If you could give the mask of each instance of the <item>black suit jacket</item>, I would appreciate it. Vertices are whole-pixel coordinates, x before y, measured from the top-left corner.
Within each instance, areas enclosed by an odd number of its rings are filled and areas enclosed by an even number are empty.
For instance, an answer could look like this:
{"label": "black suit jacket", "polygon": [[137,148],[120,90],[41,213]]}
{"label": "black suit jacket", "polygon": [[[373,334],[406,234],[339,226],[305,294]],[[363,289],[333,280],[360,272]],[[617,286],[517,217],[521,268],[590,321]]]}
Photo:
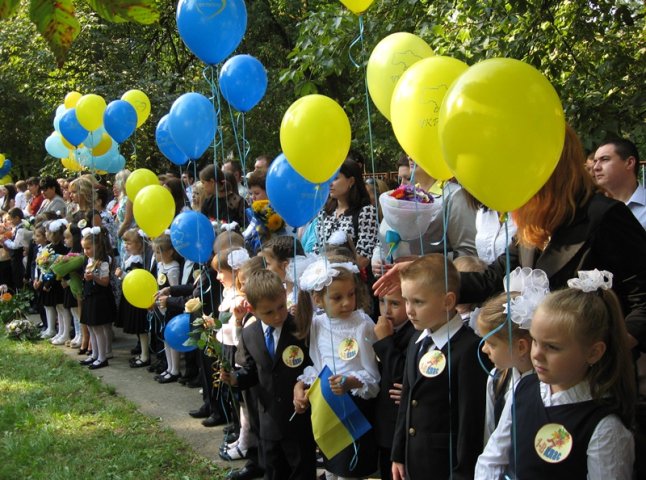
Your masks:
{"label": "black suit jacket", "polygon": [[[260,438],[275,441],[288,438],[297,439],[304,435],[312,436],[311,423],[309,413],[297,415],[289,422],[290,418],[294,412],[293,399],[293,389],[298,376],[302,374],[305,367],[311,364],[307,347],[304,340],[295,338],[296,328],[293,316],[289,315],[283,325],[273,361],[270,357],[265,344],[265,339],[260,319],[243,329],[239,347],[242,352],[243,363],[241,368],[236,372],[239,388],[244,390],[257,385],[256,391],[260,418]],[[304,356],[302,364],[294,368],[289,367],[283,362],[282,354],[285,349],[296,344],[302,351]]]}
{"label": "black suit jacket", "polygon": [[411,337],[415,334],[415,330],[411,322],[406,322],[401,328],[392,335],[379,340],[373,344],[373,348],[379,360],[379,366],[381,375],[380,388],[376,401],[376,413],[375,431],[379,446],[388,448],[392,447],[393,438],[398,407],[388,394],[394,383],[402,383],[406,358],[406,354]]}
{"label": "black suit jacket", "polygon": [[[450,478],[449,443],[451,438],[453,459],[453,479],[472,479],[477,458],[483,449],[483,438],[485,411],[485,396],[487,373],[478,362],[477,351],[480,340],[470,328],[462,326],[452,337],[450,343],[451,352],[449,361],[448,344],[441,350],[448,361],[442,373],[433,378],[427,378],[418,373],[417,355],[420,347],[416,342],[422,332],[414,334],[410,341],[407,352],[402,394],[393,441],[392,460],[405,464],[408,480],[429,479],[446,479]],[[449,369],[451,373],[451,409],[449,405]],[[490,363],[485,361],[485,366],[489,367]]]}
{"label": "black suit jacket", "polygon": [[[510,271],[518,266],[542,269],[547,273],[552,290],[566,287],[568,279],[576,277],[579,270],[607,270],[613,273],[613,289],[618,296],[625,314],[628,331],[638,340],[640,351],[646,351],[646,232],[628,208],[621,202],[596,194],[586,205],[578,209],[572,223],[557,228],[544,251],[519,247],[513,241],[510,247]],[[494,294],[503,290],[506,261],[505,255],[501,255],[484,273],[461,273],[460,301],[464,303],[475,303],[483,301]]]}

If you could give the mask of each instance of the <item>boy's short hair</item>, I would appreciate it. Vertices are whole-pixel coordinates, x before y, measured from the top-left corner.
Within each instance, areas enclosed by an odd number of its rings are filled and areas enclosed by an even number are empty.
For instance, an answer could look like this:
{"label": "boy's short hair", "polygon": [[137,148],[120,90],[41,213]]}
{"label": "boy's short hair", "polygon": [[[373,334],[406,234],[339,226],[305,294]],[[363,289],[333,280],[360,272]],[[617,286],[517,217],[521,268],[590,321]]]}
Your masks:
{"label": "boy's short hair", "polygon": [[11,217],[16,217],[20,219],[24,219],[24,214],[22,210],[20,208],[14,207],[8,211],[8,215]]}
{"label": "boy's short hair", "polygon": [[259,270],[252,273],[246,281],[245,286],[245,293],[247,301],[253,308],[257,307],[259,302],[266,299],[276,299],[281,296],[286,297],[286,292],[281,279],[276,273],[268,270]]}
{"label": "boy's short hair", "polygon": [[[443,254],[430,254],[421,257],[415,260],[407,267],[400,272],[400,277],[402,281],[407,280],[417,281],[423,283],[426,287],[434,290],[450,292],[455,294],[457,303],[460,287],[460,278],[459,273],[456,268],[450,260],[446,260],[446,276],[445,273],[445,260]],[[444,287],[448,284],[448,288]]]}
{"label": "boy's short hair", "polygon": [[15,185],[17,190],[21,192],[25,192],[27,189],[27,185],[26,181],[22,180],[18,180]]}

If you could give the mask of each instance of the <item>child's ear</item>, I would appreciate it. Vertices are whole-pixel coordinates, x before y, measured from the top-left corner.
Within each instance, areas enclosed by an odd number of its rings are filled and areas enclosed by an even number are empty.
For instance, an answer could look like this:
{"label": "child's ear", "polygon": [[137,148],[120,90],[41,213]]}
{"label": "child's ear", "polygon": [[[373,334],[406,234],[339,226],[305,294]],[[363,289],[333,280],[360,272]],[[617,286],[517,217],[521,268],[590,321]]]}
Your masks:
{"label": "child's ear", "polygon": [[318,307],[320,308],[324,308],[325,307],[323,299],[323,294],[322,296],[320,292],[316,292],[312,293],[312,299],[314,300],[314,304]]}
{"label": "child's ear", "polygon": [[521,338],[517,340],[516,344],[519,355],[520,356],[522,356],[529,355],[531,350],[531,342],[529,339],[525,338]]}
{"label": "child's ear", "polygon": [[598,362],[601,359],[605,352],[607,347],[604,341],[597,341],[590,346],[588,352],[587,359],[587,363],[591,366]]}
{"label": "child's ear", "polygon": [[447,311],[454,310],[456,306],[457,297],[455,293],[453,292],[448,292],[445,294],[444,301],[444,306]]}

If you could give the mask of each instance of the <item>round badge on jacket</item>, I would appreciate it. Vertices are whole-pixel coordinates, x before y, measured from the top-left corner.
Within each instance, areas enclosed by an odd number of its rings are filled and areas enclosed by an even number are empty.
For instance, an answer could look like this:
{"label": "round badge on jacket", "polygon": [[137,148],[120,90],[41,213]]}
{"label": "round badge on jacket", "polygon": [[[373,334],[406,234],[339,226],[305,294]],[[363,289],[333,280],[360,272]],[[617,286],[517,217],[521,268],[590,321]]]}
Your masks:
{"label": "round badge on jacket", "polygon": [[418,366],[420,372],[424,377],[431,378],[438,376],[444,371],[446,364],[446,358],[440,350],[431,350],[424,354],[420,359]]}
{"label": "round badge on jacket", "polygon": [[541,459],[549,463],[558,463],[566,459],[569,455],[572,449],[573,444],[573,440],[571,435],[562,424],[550,423],[540,428],[535,437],[534,443],[536,452]]}
{"label": "round badge on jacket", "polygon": [[163,273],[160,273],[157,278],[158,284],[159,285],[161,286],[165,284],[167,280],[167,276]]}
{"label": "round badge on jacket", "polygon": [[351,360],[357,356],[359,351],[359,346],[357,341],[353,338],[344,338],[340,343],[338,349],[338,354],[341,359],[345,361]]}
{"label": "round badge on jacket", "polygon": [[283,351],[282,355],[282,359],[285,365],[291,368],[297,368],[303,363],[304,359],[304,354],[301,348],[296,345],[290,345]]}

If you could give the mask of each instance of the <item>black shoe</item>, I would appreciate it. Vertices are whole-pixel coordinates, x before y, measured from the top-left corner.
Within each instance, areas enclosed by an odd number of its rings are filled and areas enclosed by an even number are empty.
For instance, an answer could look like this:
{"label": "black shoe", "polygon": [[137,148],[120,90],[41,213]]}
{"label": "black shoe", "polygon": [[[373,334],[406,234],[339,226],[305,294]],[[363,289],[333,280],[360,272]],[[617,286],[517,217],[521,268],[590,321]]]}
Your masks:
{"label": "black shoe", "polygon": [[235,442],[239,439],[239,435],[238,432],[233,432],[224,435],[225,448],[226,448],[231,444]]}
{"label": "black shoe", "polygon": [[89,357],[84,360],[79,361],[79,364],[82,365],[86,366],[90,365],[96,361],[97,359],[90,357]]}
{"label": "black shoe", "polygon": [[225,424],[226,423],[224,419],[218,415],[215,415],[211,414],[210,416],[206,418],[201,422],[203,426],[208,427],[212,427]]}
{"label": "black shoe", "polygon": [[258,466],[254,465],[247,465],[240,469],[229,472],[225,478],[228,480],[251,480],[264,477],[264,470]]}
{"label": "black shoe", "polygon": [[138,358],[133,361],[130,362],[130,367],[133,368],[141,368],[146,367],[150,365],[150,360],[144,361],[143,361],[139,358]]}
{"label": "black shoe", "polygon": [[166,373],[166,374],[159,377],[157,381],[161,384],[164,384],[176,382],[179,378],[181,376],[168,373]]}
{"label": "black shoe", "polygon": [[99,369],[105,367],[109,366],[108,360],[107,359],[102,362],[98,363],[94,363],[90,364],[88,368],[91,370]]}
{"label": "black shoe", "polygon": [[189,415],[194,418],[200,418],[204,419],[209,417],[210,415],[209,409],[207,408],[203,405],[202,407],[196,410],[192,410],[188,412]]}

